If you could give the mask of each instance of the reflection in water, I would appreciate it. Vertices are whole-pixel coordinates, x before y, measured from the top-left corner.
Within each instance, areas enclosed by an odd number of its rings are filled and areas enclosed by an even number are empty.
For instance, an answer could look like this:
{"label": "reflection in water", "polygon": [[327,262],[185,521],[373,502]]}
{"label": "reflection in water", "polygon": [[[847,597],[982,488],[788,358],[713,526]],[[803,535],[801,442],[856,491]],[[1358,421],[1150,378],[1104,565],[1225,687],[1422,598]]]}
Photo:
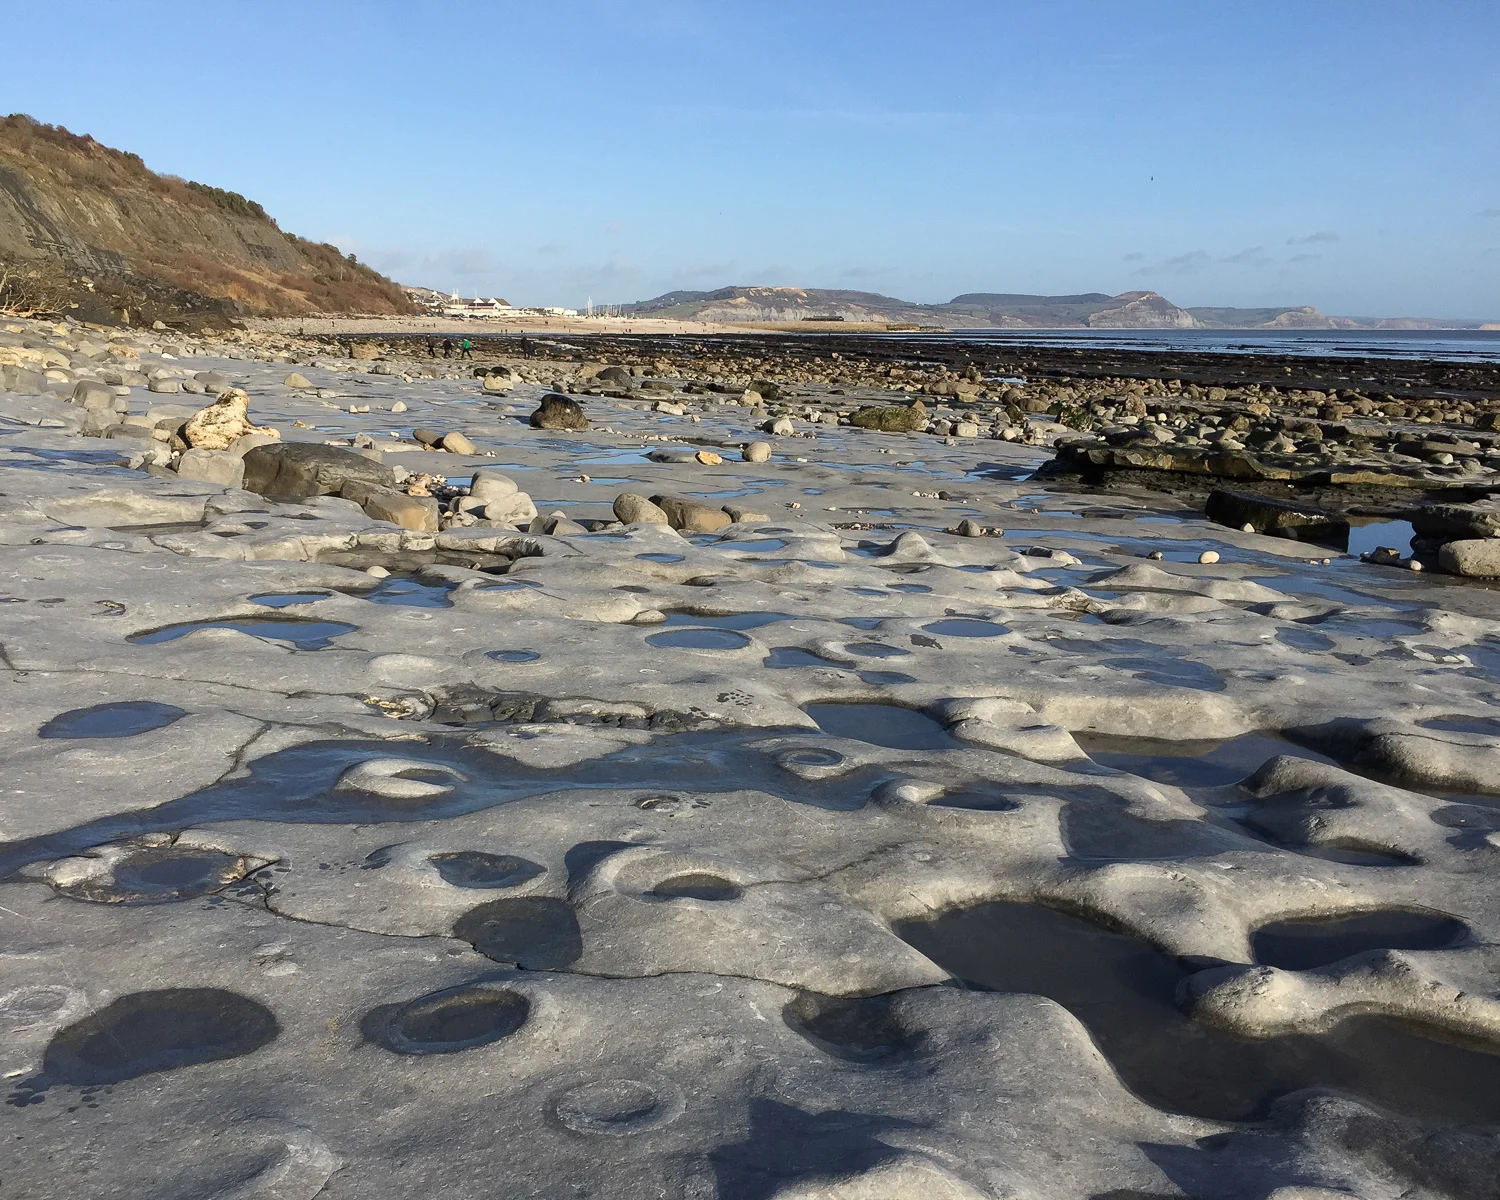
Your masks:
{"label": "reflection in water", "polygon": [[1198,1025],[1178,1008],[1190,970],[1145,943],[1050,909],[1021,903],[997,902],[948,912],[930,921],[898,925],[897,934],[966,984],[987,990],[1037,994],[1058,1002],[1080,1019],[1124,1082],[1146,1101],[1162,1109],[1215,1119],[1248,1119],[1262,1115],[1275,1097],[1309,1086],[1334,1087],[1391,1109],[1433,1119],[1466,1122],[1500,1122],[1500,1054],[1439,1040],[1435,1031],[1370,1015],[1348,1017],[1324,1034],[1244,1040]]}

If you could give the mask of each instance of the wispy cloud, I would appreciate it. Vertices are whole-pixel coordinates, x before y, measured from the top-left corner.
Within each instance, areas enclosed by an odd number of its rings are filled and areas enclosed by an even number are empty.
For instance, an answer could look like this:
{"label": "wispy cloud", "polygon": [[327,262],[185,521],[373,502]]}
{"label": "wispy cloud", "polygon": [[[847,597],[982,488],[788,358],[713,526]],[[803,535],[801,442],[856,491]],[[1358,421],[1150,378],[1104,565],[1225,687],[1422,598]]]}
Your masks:
{"label": "wispy cloud", "polygon": [[1138,252],[1132,252],[1125,255],[1122,261],[1127,263],[1143,261],[1146,257],[1144,253]]}
{"label": "wispy cloud", "polygon": [[1262,246],[1255,246],[1244,249],[1237,253],[1221,259],[1221,263],[1245,265],[1257,267],[1265,266],[1271,263],[1271,259]]}
{"label": "wispy cloud", "polygon": [[517,303],[558,303],[581,304],[586,297],[637,297],[647,275],[635,262],[617,255],[601,261],[570,262],[564,257],[539,263],[528,253],[509,261],[481,248],[459,246],[418,250],[406,246],[369,250],[369,264],[405,283],[431,286],[444,291],[458,290],[466,295],[501,295]]}
{"label": "wispy cloud", "polygon": [[1500,218],[1500,208],[1496,208],[1492,207],[1481,210],[1476,214],[1479,218],[1486,219],[1495,219]]}
{"label": "wispy cloud", "polygon": [[405,248],[371,249],[367,256],[369,263],[384,273],[399,277],[417,278],[470,279],[480,276],[494,277],[505,272],[505,266],[490,252],[481,248],[454,247],[427,253],[419,253]]}
{"label": "wispy cloud", "polygon": [[1300,253],[1291,257],[1290,262],[1295,263],[1303,263],[1321,260],[1324,255],[1311,253]]}
{"label": "wispy cloud", "polygon": [[1293,246],[1337,243],[1340,239],[1338,233],[1332,230],[1321,230],[1305,236],[1289,238],[1286,245]]}
{"label": "wispy cloud", "polygon": [[556,256],[564,253],[565,247],[558,243],[554,242],[547,242],[537,248],[536,253],[545,256]]}
{"label": "wispy cloud", "polygon": [[1189,275],[1198,273],[1212,262],[1211,256],[1203,250],[1194,250],[1138,269],[1134,274],[1140,276],[1169,275]]}
{"label": "wispy cloud", "polygon": [[672,286],[669,290],[676,290],[694,285],[710,284],[715,288],[729,285],[737,269],[735,260],[722,260],[686,264],[670,272],[666,279]]}

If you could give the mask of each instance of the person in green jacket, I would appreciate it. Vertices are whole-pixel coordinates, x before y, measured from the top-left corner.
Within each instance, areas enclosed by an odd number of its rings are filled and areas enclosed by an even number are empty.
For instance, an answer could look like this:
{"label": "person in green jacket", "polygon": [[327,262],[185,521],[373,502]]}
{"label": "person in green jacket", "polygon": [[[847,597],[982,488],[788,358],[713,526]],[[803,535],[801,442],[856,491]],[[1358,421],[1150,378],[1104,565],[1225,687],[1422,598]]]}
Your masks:
{"label": "person in green jacket", "polygon": [[469,338],[464,338],[461,343],[461,350],[460,359],[472,359],[472,343]]}

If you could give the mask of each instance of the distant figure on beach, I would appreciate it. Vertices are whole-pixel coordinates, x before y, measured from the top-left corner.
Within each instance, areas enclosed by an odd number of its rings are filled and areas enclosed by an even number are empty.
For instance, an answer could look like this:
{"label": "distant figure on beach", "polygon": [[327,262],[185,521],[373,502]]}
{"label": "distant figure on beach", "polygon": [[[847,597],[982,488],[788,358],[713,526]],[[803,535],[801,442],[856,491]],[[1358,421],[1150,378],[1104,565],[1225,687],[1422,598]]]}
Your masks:
{"label": "distant figure on beach", "polygon": [[453,343],[451,338],[445,338],[442,344],[443,354],[444,359],[452,357]]}
{"label": "distant figure on beach", "polygon": [[436,358],[436,350],[434,340],[430,335],[426,339],[426,344],[427,352],[430,358]]}
{"label": "distant figure on beach", "polygon": [[530,358],[534,356],[534,344],[530,338],[522,338],[522,349],[525,357]]}
{"label": "distant figure on beach", "polygon": [[472,343],[470,339],[464,338],[461,343],[461,350],[460,359],[472,359]]}

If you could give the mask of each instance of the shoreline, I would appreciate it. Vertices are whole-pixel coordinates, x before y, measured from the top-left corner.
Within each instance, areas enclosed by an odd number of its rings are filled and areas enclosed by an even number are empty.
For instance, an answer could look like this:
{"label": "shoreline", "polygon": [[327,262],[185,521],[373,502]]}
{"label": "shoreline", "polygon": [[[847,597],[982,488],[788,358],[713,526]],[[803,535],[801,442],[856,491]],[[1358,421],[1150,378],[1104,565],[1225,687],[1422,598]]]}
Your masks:
{"label": "shoreline", "polygon": [[917,326],[903,322],[867,321],[714,322],[657,318],[574,317],[570,318],[533,316],[507,321],[436,316],[322,315],[305,317],[244,317],[242,327],[258,332],[338,336],[461,333],[472,337],[556,333],[609,335],[714,334],[782,334],[839,335],[891,334],[953,338],[1004,339],[1068,336],[1108,339],[1182,335],[1209,338],[1217,336],[1262,338],[1270,341],[1317,337],[1355,339],[1438,340],[1459,335],[1463,340],[1500,341],[1500,324],[1391,329],[1322,327],[1290,328],[1236,327],[1094,327],[1071,325],[1023,327],[987,326]]}
{"label": "shoreline", "polygon": [[857,333],[916,332],[908,328],[892,329],[889,323],[799,322],[731,324],[646,318],[630,320],[615,318],[561,318],[535,317],[514,321],[476,321],[464,318],[356,316],[352,317],[244,318],[244,327],[252,331],[310,336],[400,336],[429,334],[464,335],[470,338],[551,334],[648,335],[779,333],[797,332],[805,325],[829,325],[831,329],[813,328],[808,333]]}

